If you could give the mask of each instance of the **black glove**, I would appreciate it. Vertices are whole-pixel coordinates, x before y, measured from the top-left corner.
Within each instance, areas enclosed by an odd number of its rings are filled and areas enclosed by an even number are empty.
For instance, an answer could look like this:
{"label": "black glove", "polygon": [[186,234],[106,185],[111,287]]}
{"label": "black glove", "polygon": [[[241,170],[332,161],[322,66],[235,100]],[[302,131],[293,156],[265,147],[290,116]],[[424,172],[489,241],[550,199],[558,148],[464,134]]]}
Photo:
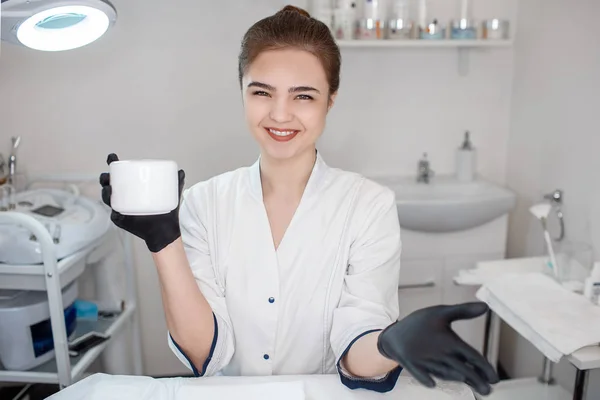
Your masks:
{"label": "black glove", "polygon": [[424,308],[416,311],[387,327],[380,335],[378,341],[379,352],[384,356],[397,362],[409,371],[414,378],[426,387],[434,387],[435,383],[431,376],[444,380],[464,382],[481,394],[486,395],[491,392],[490,384],[496,384],[499,380],[494,369],[483,356],[461,339],[451,328],[451,323],[456,320],[475,318],[485,313],[488,309],[487,305],[481,301],[448,306],[443,305]]}
{"label": "black glove", "polygon": [[[148,248],[151,252],[158,252],[181,236],[179,222],[179,206],[170,212],[165,214],[145,216],[133,216],[123,215],[113,210],[111,214],[111,219],[115,225],[124,230],[129,232],[145,241]],[[110,207],[111,190],[109,173],[102,173],[99,180],[102,187],[102,196],[103,202]],[[181,200],[181,195],[185,179],[185,174],[183,170],[178,170],[179,186],[179,197]],[[117,154],[112,153],[107,156],[107,164],[118,160]]]}

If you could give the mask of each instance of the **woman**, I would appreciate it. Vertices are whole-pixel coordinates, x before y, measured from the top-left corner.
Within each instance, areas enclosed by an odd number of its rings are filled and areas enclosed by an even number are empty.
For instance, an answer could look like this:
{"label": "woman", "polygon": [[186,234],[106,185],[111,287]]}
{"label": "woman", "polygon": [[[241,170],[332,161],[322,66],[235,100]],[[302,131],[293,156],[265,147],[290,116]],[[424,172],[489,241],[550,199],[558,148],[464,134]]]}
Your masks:
{"label": "woman", "polygon": [[[398,285],[401,249],[400,232],[393,191],[355,174],[328,167],[314,145],[324,129],[327,113],[333,107],[339,86],[340,52],[327,27],[300,9],[288,5],[279,12],[254,24],[245,34],[239,57],[239,77],[247,123],[262,152],[253,166],[234,170],[196,184],[183,192],[180,209],[161,216],[124,216],[112,211],[113,223],[145,240],[158,270],[170,348],[199,377],[221,372],[234,375],[309,374],[338,373],[342,382],[350,388],[365,388],[382,392],[392,390],[403,367],[424,385],[434,386],[433,377],[466,382],[485,395],[498,377],[485,359],[455,335],[450,326],[452,320],[477,317],[488,310],[483,302],[426,308],[398,321]],[[101,177],[103,200],[110,206],[110,177],[105,173]],[[180,184],[183,188],[184,173],[180,170]],[[111,153],[108,164],[118,158]]]}

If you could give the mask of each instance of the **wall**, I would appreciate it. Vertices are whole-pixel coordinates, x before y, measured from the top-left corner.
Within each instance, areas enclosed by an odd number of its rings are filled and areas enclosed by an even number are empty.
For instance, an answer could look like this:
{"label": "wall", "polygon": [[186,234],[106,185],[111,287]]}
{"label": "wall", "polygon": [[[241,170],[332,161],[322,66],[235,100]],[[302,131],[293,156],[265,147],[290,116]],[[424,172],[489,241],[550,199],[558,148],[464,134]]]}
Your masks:
{"label": "wall", "polygon": [[[568,240],[592,242],[596,260],[600,260],[600,182],[596,176],[600,166],[600,138],[597,127],[597,114],[600,107],[597,95],[600,90],[600,50],[588,29],[600,13],[600,3],[595,0],[581,0],[574,2],[555,0],[531,0],[519,3],[519,39],[515,48],[515,65],[507,178],[507,184],[519,194],[518,209],[511,215],[508,254],[514,257],[539,254],[543,251],[543,239],[539,225],[528,213],[529,206],[540,201],[543,195],[557,188],[565,190],[564,210]],[[536,376],[541,372],[542,358],[538,351],[508,328],[504,327],[501,346],[501,361],[513,376]],[[556,368],[556,378],[566,387],[572,387],[575,369],[562,361]],[[590,375],[589,399],[600,398],[600,375],[597,371]]]}
{"label": "wall", "polygon": [[[158,157],[175,159],[187,173],[188,185],[216,174],[253,162],[257,156],[257,149],[245,127],[237,79],[237,57],[241,36],[252,23],[282,7],[286,1],[270,0],[201,2],[193,0],[178,0],[176,9],[171,2],[154,0],[113,0],[120,17],[114,28],[98,42],[76,51],[55,54],[37,52],[4,44],[0,58],[0,151],[6,152],[11,134],[23,136],[18,167],[30,173],[87,173],[95,176],[105,169],[106,154],[115,151],[122,157]],[[328,164],[368,174],[415,174],[418,160],[426,150],[437,174],[452,173],[455,150],[465,130],[470,129],[479,152],[480,173],[487,179],[500,183],[505,181],[512,75],[512,48],[473,51],[470,57],[470,74],[464,77],[457,74],[457,51],[453,49],[354,49],[343,49],[342,85],[337,103],[330,115],[320,147]],[[186,371],[168,350],[157,277],[148,252],[137,242],[136,255],[146,374],[173,374]],[[476,17],[496,16],[514,19],[517,11],[517,0],[487,0],[476,3],[473,11]],[[433,0],[429,9],[443,21],[455,11],[455,4],[446,0]],[[306,1],[291,2],[303,6]]]}

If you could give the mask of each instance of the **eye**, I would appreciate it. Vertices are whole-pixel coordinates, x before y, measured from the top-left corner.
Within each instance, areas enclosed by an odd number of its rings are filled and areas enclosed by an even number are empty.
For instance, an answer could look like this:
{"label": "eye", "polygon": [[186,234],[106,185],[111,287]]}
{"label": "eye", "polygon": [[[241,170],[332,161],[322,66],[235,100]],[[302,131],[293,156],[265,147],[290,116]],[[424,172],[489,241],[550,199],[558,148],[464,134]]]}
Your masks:
{"label": "eye", "polygon": [[253,95],[260,96],[269,96],[269,93],[268,93],[264,91],[255,91],[254,90]]}
{"label": "eye", "polygon": [[299,95],[296,97],[301,100],[313,100],[313,97],[309,95],[303,94]]}

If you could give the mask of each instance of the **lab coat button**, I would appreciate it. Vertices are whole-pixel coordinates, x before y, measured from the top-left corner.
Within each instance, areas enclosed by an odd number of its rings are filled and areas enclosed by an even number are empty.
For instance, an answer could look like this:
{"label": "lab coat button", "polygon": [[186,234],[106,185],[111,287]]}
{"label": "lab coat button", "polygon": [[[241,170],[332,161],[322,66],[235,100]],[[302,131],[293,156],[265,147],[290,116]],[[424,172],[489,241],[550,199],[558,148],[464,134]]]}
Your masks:
{"label": "lab coat button", "polygon": [[272,297],[271,297],[268,299],[269,303],[274,303],[275,299]]}
{"label": "lab coat button", "polygon": [[263,356],[265,360],[268,360],[270,358],[268,354],[264,354],[264,356]]}

